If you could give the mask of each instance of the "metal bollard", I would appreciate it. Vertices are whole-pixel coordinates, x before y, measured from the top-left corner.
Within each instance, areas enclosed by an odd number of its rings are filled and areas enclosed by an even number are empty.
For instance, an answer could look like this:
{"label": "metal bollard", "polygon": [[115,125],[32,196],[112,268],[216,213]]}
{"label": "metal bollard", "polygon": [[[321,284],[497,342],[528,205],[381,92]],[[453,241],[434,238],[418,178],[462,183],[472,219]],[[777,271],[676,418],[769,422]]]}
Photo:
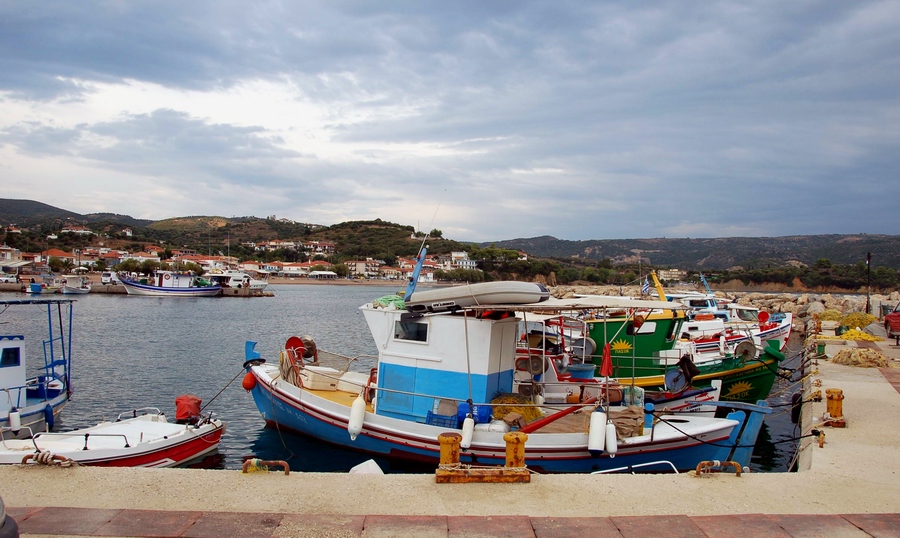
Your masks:
{"label": "metal bollard", "polygon": [[440,445],[440,465],[454,465],[460,463],[460,443],[462,439],[462,435],[458,433],[449,432],[439,434],[438,438]]}
{"label": "metal bollard", "polygon": [[503,438],[506,443],[506,461],[505,466],[518,468],[525,467],[525,443],[528,438],[528,434],[517,431],[513,431],[505,434]]}
{"label": "metal bollard", "polygon": [[842,401],[844,397],[841,389],[826,389],[827,407],[827,412],[830,417],[834,419],[840,419],[843,417],[842,410]]}

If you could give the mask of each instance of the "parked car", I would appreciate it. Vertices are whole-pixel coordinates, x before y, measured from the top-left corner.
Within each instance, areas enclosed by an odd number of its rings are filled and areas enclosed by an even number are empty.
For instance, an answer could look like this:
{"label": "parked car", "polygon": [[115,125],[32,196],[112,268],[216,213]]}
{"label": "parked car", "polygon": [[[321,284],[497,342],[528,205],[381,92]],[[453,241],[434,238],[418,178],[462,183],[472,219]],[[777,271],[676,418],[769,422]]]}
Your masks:
{"label": "parked car", "polygon": [[888,337],[893,338],[900,335],[900,303],[890,312],[884,315],[884,326]]}
{"label": "parked car", "polygon": [[7,274],[0,274],[0,283],[15,283],[18,281],[17,280],[15,275]]}
{"label": "parked car", "polygon": [[18,538],[19,534],[18,525],[14,519],[6,513],[2,498],[0,498],[0,538]]}
{"label": "parked car", "polygon": [[101,284],[109,284],[114,285],[120,283],[119,279],[114,272],[106,271],[101,273]]}

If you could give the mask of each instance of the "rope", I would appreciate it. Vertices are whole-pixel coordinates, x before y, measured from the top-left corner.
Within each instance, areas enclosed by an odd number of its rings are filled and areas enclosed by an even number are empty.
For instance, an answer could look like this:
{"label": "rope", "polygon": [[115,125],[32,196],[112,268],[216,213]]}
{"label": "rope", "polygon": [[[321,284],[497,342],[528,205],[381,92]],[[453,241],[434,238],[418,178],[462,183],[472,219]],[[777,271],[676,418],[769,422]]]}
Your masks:
{"label": "rope", "polygon": [[66,457],[52,454],[48,449],[40,452],[30,454],[23,457],[21,463],[25,464],[30,460],[37,464],[51,466],[70,467],[78,465],[78,463]]}
{"label": "rope", "polygon": [[201,412],[219,396],[226,389],[243,373],[244,373],[244,369],[241,369],[235,377],[230,381],[211,399],[203,406],[202,406],[200,410]]}

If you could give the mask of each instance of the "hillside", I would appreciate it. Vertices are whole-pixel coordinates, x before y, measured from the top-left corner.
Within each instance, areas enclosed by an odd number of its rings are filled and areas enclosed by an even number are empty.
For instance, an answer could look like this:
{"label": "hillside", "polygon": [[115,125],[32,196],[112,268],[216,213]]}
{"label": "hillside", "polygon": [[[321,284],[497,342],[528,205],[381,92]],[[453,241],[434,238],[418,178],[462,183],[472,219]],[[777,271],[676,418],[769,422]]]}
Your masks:
{"label": "hillside", "polygon": [[[415,255],[422,239],[413,237],[414,227],[380,220],[346,222],[329,226],[255,217],[185,216],[156,221],[143,220],[112,213],[82,215],[30,200],[0,199],[0,224],[35,230],[30,242],[19,243],[21,247],[33,250],[43,249],[41,231],[59,230],[64,223],[84,224],[101,233],[106,233],[121,247],[141,243],[164,243],[176,248],[187,247],[202,252],[234,251],[242,243],[276,240],[325,241],[335,243],[337,251],[345,257],[390,257]],[[821,258],[846,265],[864,262],[868,251],[872,253],[873,267],[900,269],[900,236],[859,234],[855,235],[823,235],[758,238],[664,238],[570,241],[547,236],[496,241],[479,245],[524,251],[534,258],[574,259],[589,262],[610,259],[614,264],[634,263],[694,270],[721,270],[739,266],[750,269],[757,269],[794,264],[812,265]],[[470,248],[471,244],[440,238],[429,238],[431,253],[445,253]],[[116,233],[129,226],[135,235],[127,238]]]}
{"label": "hillside", "polygon": [[538,257],[575,258],[586,260],[601,260],[607,257],[615,263],[637,263],[639,258],[643,264],[698,270],[727,269],[731,267],[760,268],[783,265],[795,262],[811,265],[821,258],[829,259],[832,263],[849,265],[865,261],[867,253],[872,252],[872,265],[900,269],[900,236],[860,234],[856,235],[823,235],[756,238],[737,237],[729,238],[671,238],[574,241],[562,240],[547,236],[493,242],[495,247],[521,250]]}

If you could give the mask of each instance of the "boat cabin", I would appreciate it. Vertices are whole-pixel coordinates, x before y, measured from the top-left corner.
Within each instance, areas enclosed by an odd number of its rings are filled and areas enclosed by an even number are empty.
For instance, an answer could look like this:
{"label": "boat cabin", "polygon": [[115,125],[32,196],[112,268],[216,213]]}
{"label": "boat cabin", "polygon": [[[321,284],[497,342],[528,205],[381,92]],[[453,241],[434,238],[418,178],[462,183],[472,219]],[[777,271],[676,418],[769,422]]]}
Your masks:
{"label": "boat cabin", "polygon": [[360,307],[379,350],[377,388],[391,390],[378,392],[376,414],[424,423],[430,414],[436,414],[443,398],[451,402],[444,402],[445,410],[452,403],[452,414],[456,413],[456,404],[471,399],[474,405],[490,402],[498,393],[512,393],[518,333],[518,318],[494,319],[451,313],[419,314],[392,308],[378,308],[368,304]]}
{"label": "boat cabin", "polygon": [[25,390],[26,380],[26,371],[23,347],[24,335],[0,335],[0,386],[8,393],[8,397],[0,397],[0,414],[6,415],[14,407],[23,407],[26,400]]}

